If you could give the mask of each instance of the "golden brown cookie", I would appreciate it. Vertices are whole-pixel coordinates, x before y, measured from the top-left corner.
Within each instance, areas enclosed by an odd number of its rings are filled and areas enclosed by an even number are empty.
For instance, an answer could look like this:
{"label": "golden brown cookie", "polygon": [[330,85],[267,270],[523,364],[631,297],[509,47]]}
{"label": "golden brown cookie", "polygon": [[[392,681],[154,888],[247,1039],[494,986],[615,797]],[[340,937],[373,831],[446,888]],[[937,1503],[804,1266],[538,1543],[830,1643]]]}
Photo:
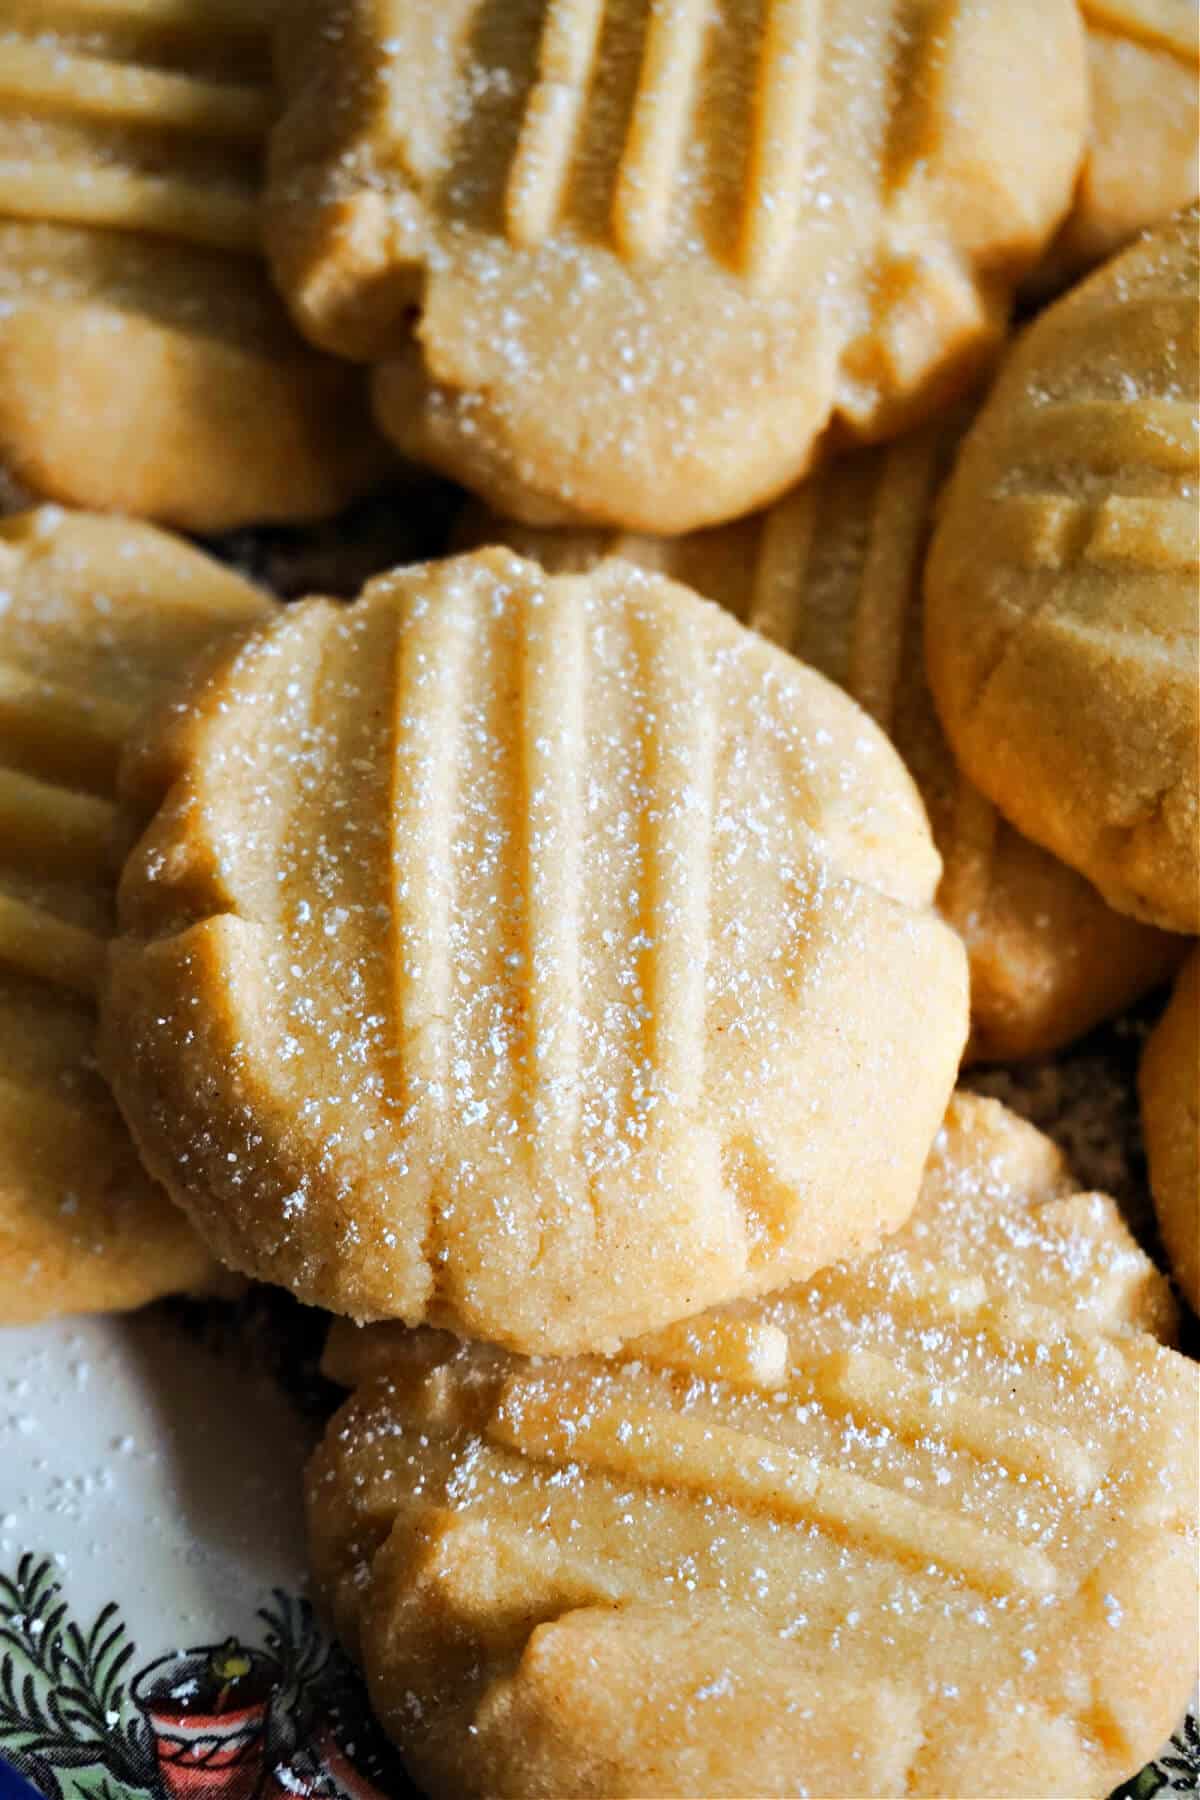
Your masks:
{"label": "golden brown cookie", "polygon": [[187,665],[222,636],[260,616],[268,602],[245,581],[197,551],[148,527],[48,507],[0,523],[0,1323],[15,1323],[63,1312],[121,1309],[212,1279],[213,1261],[183,1217],[146,1175],[94,1063],[95,1001],[111,926],[116,879],[113,802],[120,751],[143,707],[165,693]]}
{"label": "golden brown cookie", "polygon": [[1200,1313],[1200,952],[1194,951],[1178,978],[1171,1001],[1146,1046],[1140,1073],[1142,1118],[1152,1191],[1162,1237],[1179,1286],[1195,1312]]}
{"label": "golden brown cookie", "polygon": [[1180,1717],[1195,1680],[1197,1368],[1151,1335],[1171,1327],[1166,1283],[1136,1247],[1107,1197],[1075,1192],[1053,1145],[994,1102],[962,1096],[953,1102],[910,1223],[870,1258],[829,1269],[806,1284],[629,1346],[621,1361],[530,1362],[435,1333],[334,1327],[329,1372],[364,1384],[332,1423],[308,1473],[310,1546],[320,1592],[367,1677],[376,1711],[431,1796],[535,1797],[909,1795],[1101,1796],[1153,1754]]}
{"label": "golden brown cookie", "polygon": [[0,463],[32,491],[56,500],[158,518],[191,529],[211,531],[261,519],[304,519],[332,511],[378,476],[385,457],[369,421],[361,377],[302,344],[266,278],[258,252],[261,149],[269,115],[267,31],[274,7],[263,0],[139,0],[138,5],[77,5],[74,0],[8,0],[0,11]]}
{"label": "golden brown cookie", "polygon": [[1087,876],[1117,909],[1177,931],[1200,931],[1200,809],[1198,805],[1200,662],[1197,607],[1198,509],[1197,213],[1193,208],[1123,253],[1040,316],[1019,340],[964,444],[945,497],[926,570],[926,642],[930,684],[952,748],[966,772],[1015,826]]}
{"label": "golden brown cookie", "polygon": [[1200,185],[1200,56],[1198,52],[1198,15],[1195,0],[1080,0],[1086,25],[1091,119],[1088,147],[1070,214],[1033,281],[1037,286],[1053,285],[1122,248],[1139,230],[1157,223],[1195,199]]}
{"label": "golden brown cookie", "polygon": [[907,1217],[959,1060],[966,1023],[965,958],[930,906],[939,866],[916,791],[883,734],[835,688],[685,589],[620,563],[572,581],[495,550],[380,577],[350,610],[312,601],[275,620],[195,697],[190,716],[131,765],[131,804],[149,824],[125,872],[106,1009],[104,1061],[146,1161],[226,1261],[352,1316],[424,1320],[533,1351],[603,1346],[867,1246]]}
{"label": "golden brown cookie", "polygon": [[1015,281],[1036,261],[1068,205],[1086,131],[1086,72],[1081,19],[1068,0],[953,0],[932,8],[918,0],[672,0],[450,0],[438,7],[359,0],[304,0],[281,15],[276,35],[285,111],[272,137],[266,227],[273,268],[302,330],[319,344],[374,363],[376,414],[399,447],[465,482],[502,510],[537,524],[585,519],[659,533],[695,529],[763,504],[804,472],[826,427],[850,441],[888,436],[932,412],[995,351]]}
{"label": "golden brown cookie", "polygon": [[1113,912],[1085,879],[1009,827],[953,762],[933,709],[924,674],[920,581],[936,492],[956,436],[944,422],[887,446],[839,459],[760,515],[672,540],[594,531],[549,532],[514,525],[472,507],[458,528],[462,540],[505,543],[556,571],[588,569],[607,556],[619,556],[684,581],[844,687],[891,736],[922,791],[943,863],[937,908],[965,941],[970,959],[972,1026],[968,1054],[975,1059],[1013,1059],[1055,1050],[1167,978],[1183,953],[1182,941]]}

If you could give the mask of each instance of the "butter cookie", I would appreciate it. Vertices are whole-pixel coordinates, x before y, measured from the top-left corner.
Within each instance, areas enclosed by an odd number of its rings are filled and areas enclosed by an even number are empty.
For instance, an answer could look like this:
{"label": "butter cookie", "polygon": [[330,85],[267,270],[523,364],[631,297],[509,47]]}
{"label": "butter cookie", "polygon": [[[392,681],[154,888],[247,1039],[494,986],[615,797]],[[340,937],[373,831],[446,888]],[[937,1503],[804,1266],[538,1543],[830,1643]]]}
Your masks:
{"label": "butter cookie", "polygon": [[1087,149],[1070,214],[1032,282],[1036,287],[1056,283],[1120,250],[1140,229],[1156,224],[1195,199],[1200,188],[1200,52],[1200,20],[1194,0],[1081,0],[1087,35],[1091,122]]}
{"label": "butter cookie", "polygon": [[670,0],[452,0],[433,8],[412,0],[303,0],[282,12],[276,35],[284,109],[271,141],[266,230],[275,273],[301,330],[319,345],[373,363],[377,417],[401,450],[463,481],[501,510],[533,523],[593,521],[668,534],[718,522],[765,503],[804,473],[826,428],[850,442],[889,436],[932,413],[996,351],[1015,284],[1037,261],[1069,205],[1088,123],[1084,31],[1069,0],[956,0],[931,8],[920,0]]}
{"label": "butter cookie", "polygon": [[951,747],[966,773],[1018,829],[1082,872],[1118,910],[1179,932],[1200,932],[1198,549],[1198,214],[1192,209],[1142,239],[1044,312],[1019,339],[965,441],[945,496],[926,569],[926,650],[930,683]]}
{"label": "butter cookie", "polygon": [[388,457],[371,424],[362,376],[303,344],[267,279],[259,248],[262,146],[269,121],[269,7],[260,0],[141,0],[135,5],[77,5],[71,0],[7,0],[0,15],[0,464],[31,493],[71,505],[123,511],[206,533],[261,520],[301,520],[332,512],[379,477]]}
{"label": "butter cookie", "polygon": [[350,609],[315,600],[291,609],[251,637],[129,765],[128,802],[145,832],[124,873],[106,1009],[105,1065],[144,1157],[224,1260],[340,1313],[434,1323],[534,1352],[601,1347],[868,1247],[907,1217],[957,1068],[966,1028],[965,957],[930,905],[940,868],[917,792],[884,735],[838,689],[678,585],[617,562],[575,580],[496,550],[381,576]]}
{"label": "butter cookie", "polygon": [[20,1323],[57,1313],[122,1309],[211,1280],[215,1265],[184,1217],[144,1173],[119,1114],[95,1067],[95,1005],[112,918],[117,875],[114,796],[120,752],[142,710],[168,692],[182,670],[223,636],[259,617],[269,604],[254,588],[210,558],[150,527],[47,508],[0,522],[0,1324]]}
{"label": "butter cookie", "polygon": [[621,1360],[529,1361],[436,1333],[334,1327],[329,1372],[363,1384],[332,1422],[307,1477],[310,1543],[319,1591],[367,1678],[376,1711],[432,1797],[637,1796],[1103,1796],[1156,1752],[1192,1694],[1196,1637],[1197,1366],[1155,1340],[1172,1326],[1165,1281],[1135,1246],[1110,1199],[1074,1191],[1054,1146],[994,1102],[961,1096],[952,1104],[910,1222],[871,1257],[829,1268],[807,1283],[629,1345]]}

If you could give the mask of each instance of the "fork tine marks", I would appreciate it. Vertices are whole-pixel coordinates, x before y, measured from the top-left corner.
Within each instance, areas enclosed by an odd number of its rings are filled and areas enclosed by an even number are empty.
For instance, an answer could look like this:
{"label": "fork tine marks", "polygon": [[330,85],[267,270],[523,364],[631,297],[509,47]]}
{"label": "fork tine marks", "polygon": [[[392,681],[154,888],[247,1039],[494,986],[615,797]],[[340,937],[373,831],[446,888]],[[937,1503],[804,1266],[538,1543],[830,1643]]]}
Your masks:
{"label": "fork tine marks", "polygon": [[255,145],[264,137],[271,113],[266,93],[258,87],[218,82],[184,74],[127,65],[98,56],[72,53],[34,43],[8,43],[0,60],[0,100],[97,122],[143,125],[156,131],[188,131],[197,136]]}
{"label": "fork tine marks", "polygon": [[798,654],[805,593],[805,580],[813,541],[816,509],[816,483],[810,480],[800,484],[764,514],[746,625],[793,654]]}
{"label": "fork tine marks", "polygon": [[822,0],[769,0],[760,53],[759,75],[747,176],[742,245],[742,268],[754,287],[768,290],[782,274],[792,244],[817,93]]}
{"label": "fork tine marks", "polygon": [[566,1160],[576,1132],[579,1108],[581,837],[583,809],[583,727],[586,657],[582,607],[572,590],[559,588],[525,611],[522,728],[527,816],[525,835],[525,911],[527,935],[527,1074],[531,1133],[542,1156]]}
{"label": "fork tine marks", "polygon": [[695,88],[710,14],[709,0],[653,0],[637,91],[617,177],[613,211],[614,234],[620,252],[631,261],[660,256],[668,242],[672,199],[685,149]]}
{"label": "fork tine marks", "polygon": [[605,10],[605,0],[550,0],[540,46],[538,75],[528,100],[506,189],[505,218],[510,243],[519,248],[533,248],[551,232],[562,208],[572,154],[595,67]]}
{"label": "fork tine marks", "polygon": [[891,730],[901,676],[903,646],[911,612],[917,604],[923,531],[935,482],[936,450],[928,443],[923,446],[910,445],[887,453],[872,512],[870,540],[862,570],[853,626],[848,686],[852,695],[886,732]]}
{"label": "fork tine marks", "polygon": [[105,961],[106,945],[101,937],[0,891],[0,968],[12,965],[42,980],[91,1000],[97,995]]}
{"label": "fork tine marks", "polygon": [[658,632],[642,629],[646,690],[654,696],[655,717],[646,721],[644,746],[647,799],[644,877],[647,945],[643,953],[644,987],[652,1010],[647,1025],[647,1058],[659,1087],[685,1109],[696,1104],[702,1091],[710,921],[711,846],[717,733],[711,682],[702,647],[680,616],[663,614]]}
{"label": "fork tine marks", "polygon": [[90,161],[38,167],[25,160],[0,160],[0,210],[16,217],[138,231],[210,247],[250,254],[258,251],[260,232],[257,199],[237,188],[187,180],[168,175],[142,174],[116,167],[100,168]]}

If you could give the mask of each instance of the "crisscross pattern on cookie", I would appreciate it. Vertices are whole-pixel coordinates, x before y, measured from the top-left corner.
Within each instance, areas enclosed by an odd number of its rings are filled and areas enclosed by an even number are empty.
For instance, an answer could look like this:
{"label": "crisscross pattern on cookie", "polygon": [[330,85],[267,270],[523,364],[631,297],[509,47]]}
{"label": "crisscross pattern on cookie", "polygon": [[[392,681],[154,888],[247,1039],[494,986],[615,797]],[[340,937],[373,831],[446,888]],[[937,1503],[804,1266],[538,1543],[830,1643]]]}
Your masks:
{"label": "crisscross pattern on cookie", "polygon": [[[477,222],[492,195],[511,244],[531,249],[563,229],[598,230],[629,263],[662,258],[698,230],[718,255],[756,287],[768,290],[785,280],[796,251],[796,225],[829,150],[826,105],[846,66],[870,63],[880,73],[856,92],[837,147],[861,216],[854,229],[865,237],[899,193],[916,157],[939,153],[944,133],[942,81],[960,34],[971,29],[961,0],[848,9],[835,0],[613,0],[558,0],[502,18],[483,0],[456,8],[443,48],[463,80],[487,77],[506,153],[489,171],[477,166],[473,127],[443,120],[437,162],[445,199]],[[412,166],[404,151],[405,114],[382,106],[372,119],[372,154],[380,168]],[[391,8],[393,54],[421,29],[398,7]],[[830,191],[826,204],[848,209],[848,196]],[[384,34],[382,19],[363,21],[366,34]],[[330,34],[358,27],[335,16]]]}
{"label": "crisscross pattern on cookie", "polygon": [[1194,206],[1142,238],[1042,315],[1015,348],[965,442],[949,488],[928,564],[930,678],[949,737],[962,764],[1018,827],[1078,868],[1121,910],[1184,932],[1196,924],[1196,589],[1200,544],[1196,498],[1200,461],[1200,413],[1197,409],[1196,212]]}
{"label": "crisscross pattern on cookie", "polygon": [[205,6],[174,0],[52,0],[51,4],[6,0],[0,11],[0,213],[13,218],[135,231],[191,244],[235,251],[257,250],[259,160],[268,118],[266,79],[268,8],[261,4]]}
{"label": "crisscross pattern on cookie", "polygon": [[[1056,2],[1037,16],[941,0],[503,0],[453,0],[435,22],[420,9],[355,0],[316,0],[279,30],[285,107],[273,137],[266,213],[269,253],[302,327],[324,345],[377,363],[376,410],[395,441],[465,479],[506,511],[536,520],[594,520],[669,532],[741,515],[809,467],[818,435],[836,418],[857,438],[917,420],[984,355],[1005,313],[1008,272],[1036,256],[1068,198],[1084,125],[1084,35],[1077,12]],[[1054,81],[1054,106],[1040,110],[1038,141],[1019,177],[1000,121],[1010,80],[1015,100]]]}
{"label": "crisscross pattern on cookie", "polygon": [[[724,527],[667,540],[627,533],[536,531],[478,513],[463,532],[474,541],[504,541],[552,569],[588,569],[610,555],[668,574],[723,604],[746,624],[842,685],[891,736],[921,788],[944,863],[937,904],[971,949],[974,1047],[980,1056],[1018,1056],[1056,1047],[1155,984],[1172,966],[1177,947],[1165,935],[1114,914],[1083,879],[1017,835],[956,765],[941,732],[926,682],[921,577],[939,483],[950,464],[959,428],[952,422],[831,464],[762,512]],[[1145,536],[1153,557],[1187,556],[1196,510],[1179,503],[1174,535],[1166,533],[1157,503],[1111,496],[1097,505],[1021,495],[1007,502],[1031,558],[1062,561],[1082,528],[1092,559],[1138,558]],[[1098,474],[1143,443],[1152,466],[1179,472],[1190,455],[1190,410],[1177,400],[1146,407],[1130,425],[1128,407],[1106,400],[1047,408],[1038,445],[1048,462],[1061,435],[1086,431]]]}
{"label": "crisscross pattern on cookie", "polygon": [[[392,1729],[443,1781],[456,1735],[484,1741],[461,1759],[470,1793],[485,1760],[514,1754],[505,1734],[556,1685],[575,1681],[571,1631],[613,1628],[662,1647],[663,1665],[647,1650],[669,1750],[656,1770],[664,1791],[684,1791],[689,1756],[707,1733],[702,1680],[691,1682],[676,1631],[724,1663],[748,1713],[776,1655],[793,1661],[796,1694],[768,1793],[803,1785],[827,1665],[866,1697],[884,1668],[901,1680],[924,1727],[881,1792],[944,1793],[945,1758],[971,1718],[998,1701],[1049,1749],[1062,1732],[1084,1793],[1149,1751],[1187,1694],[1188,1670],[1154,1702],[1123,1696],[1122,1653],[1136,1666],[1154,1632],[1137,1598],[1171,1578],[1180,1631],[1196,1613],[1185,1575],[1194,1555],[1195,1370],[1146,1335],[1168,1324],[1164,1285],[1101,1196],[1068,1195],[1049,1146],[990,1103],[960,1099],[953,1107],[910,1226],[872,1258],[827,1271],[799,1289],[692,1325],[693,1351],[674,1359],[628,1347],[623,1364],[528,1365],[446,1340],[334,1336],[333,1372],[366,1383],[333,1426],[310,1476],[310,1511],[319,1570]],[[697,1347],[767,1327],[786,1341],[785,1364],[750,1382],[697,1369]],[[1002,1783],[1006,1731],[972,1738],[976,1784]],[[762,1676],[747,1675],[731,1645],[759,1642]],[[639,1792],[615,1748],[608,1792]]]}
{"label": "crisscross pattern on cookie", "polygon": [[[198,1053],[229,1068],[233,1086],[186,1082],[216,1110],[170,1138],[147,1116],[152,1153],[236,1262],[268,1254],[284,1278],[359,1315],[473,1319],[476,1333],[522,1343],[609,1342],[696,1309],[698,1293],[767,1285],[779,1258],[820,1256],[815,1238],[844,1231],[855,1209],[806,1207],[821,1184],[825,1125],[800,1125],[788,1093],[827,1096],[877,1069],[893,1172],[921,1107],[907,1081],[887,1100],[899,1068],[880,1021],[850,1058],[853,1017],[832,1029],[832,994],[878,955],[883,1007],[908,1007],[906,968],[932,957],[936,1005],[949,1004],[958,947],[922,909],[933,865],[911,787],[885,742],[837,691],[674,585],[616,564],[573,582],[498,552],[381,578],[350,612],[315,604],[294,612],[247,650],[215,696],[200,703],[188,755],[163,757],[159,817],[124,878],[122,966],[113,1018],[135,1007],[113,1042],[122,1095],[143,1117],[141,1067],[172,1065],[171,1016],[202,1022]],[[193,1151],[233,1132],[209,1199]],[[881,1169],[860,1190],[870,1211],[896,1179]],[[141,987],[162,982],[165,1013]],[[261,1123],[244,1130],[243,1092]]]}
{"label": "crisscross pattern on cookie", "polygon": [[[0,1042],[0,1253],[5,1291],[0,1316],[32,1314],[70,1294],[78,1301],[94,1280],[96,1303],[124,1304],[205,1273],[207,1258],[141,1172],[117,1112],[95,1069],[95,1006],[111,929],[118,856],[115,798],[119,757],[141,712],[205,646],[255,615],[262,603],[243,581],[158,533],[48,508],[0,524]],[[128,1215],[133,1276],[127,1268],[87,1268],[111,1247],[118,1218]],[[74,1253],[60,1268],[60,1239],[73,1243]]]}

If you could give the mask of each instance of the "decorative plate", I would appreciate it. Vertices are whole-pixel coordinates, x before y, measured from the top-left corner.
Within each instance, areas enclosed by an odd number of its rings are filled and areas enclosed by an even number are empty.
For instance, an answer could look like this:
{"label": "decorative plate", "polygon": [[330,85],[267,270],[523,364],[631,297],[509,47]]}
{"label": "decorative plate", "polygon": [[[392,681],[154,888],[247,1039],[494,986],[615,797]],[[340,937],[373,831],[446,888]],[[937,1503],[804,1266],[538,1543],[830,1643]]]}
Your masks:
{"label": "decorative plate", "polygon": [[[82,1320],[0,1333],[0,1800],[283,1800],[418,1800],[393,1754],[377,1735],[354,1670],[320,1630],[307,1599],[300,1500],[302,1464],[334,1395],[313,1372],[320,1321],[281,1298],[259,1292],[234,1307],[171,1305],[132,1317]],[[1192,1716],[1158,1759],[1119,1791],[1122,1800],[1200,1791],[1200,1732]]]}
{"label": "decorative plate", "polygon": [[[278,1796],[319,1796],[323,1800],[389,1800],[413,1794],[391,1752],[377,1738],[358,1679],[343,1654],[321,1633],[306,1597],[299,1474],[315,1433],[310,1367],[292,1366],[286,1388],[269,1365],[276,1302],[256,1296],[234,1308],[164,1307],[132,1317],[72,1321],[0,1334],[0,1800],[30,1793],[4,1766],[51,1800],[274,1800]],[[288,1339],[304,1343],[306,1320],[295,1308]]]}

